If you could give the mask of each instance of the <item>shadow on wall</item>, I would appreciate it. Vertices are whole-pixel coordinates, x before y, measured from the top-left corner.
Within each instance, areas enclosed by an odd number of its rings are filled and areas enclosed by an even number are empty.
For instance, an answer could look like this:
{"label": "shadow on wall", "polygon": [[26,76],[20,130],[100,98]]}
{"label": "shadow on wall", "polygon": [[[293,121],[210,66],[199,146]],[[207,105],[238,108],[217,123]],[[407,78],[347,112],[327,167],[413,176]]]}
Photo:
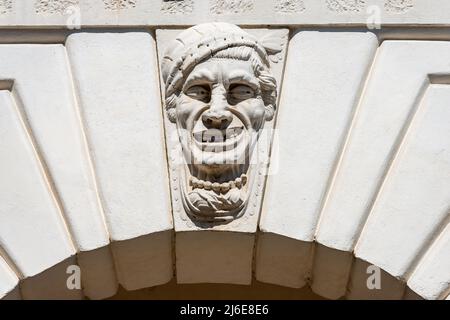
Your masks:
{"label": "shadow on wall", "polygon": [[250,286],[222,284],[177,284],[173,279],[170,283],[160,286],[133,291],[127,291],[122,288],[119,289],[118,293],[108,300],[156,300],[160,299],[183,300],[206,300],[210,299],[221,300],[258,299],[289,300],[323,300],[325,299],[313,293],[310,288],[306,286],[300,289],[287,288],[275,285],[266,284],[256,281]]}

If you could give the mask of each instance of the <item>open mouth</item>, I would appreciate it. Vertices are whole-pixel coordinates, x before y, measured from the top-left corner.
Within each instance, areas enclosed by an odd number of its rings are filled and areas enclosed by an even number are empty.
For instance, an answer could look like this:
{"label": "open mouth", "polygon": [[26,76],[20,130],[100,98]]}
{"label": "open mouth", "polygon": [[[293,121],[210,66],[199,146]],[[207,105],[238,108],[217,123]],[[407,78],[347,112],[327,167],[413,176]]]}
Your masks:
{"label": "open mouth", "polygon": [[235,147],[242,138],[244,134],[244,126],[234,127],[221,130],[219,129],[209,129],[197,131],[193,133],[193,138],[197,146],[199,146],[202,150],[207,151],[214,151],[218,152],[226,150]]}

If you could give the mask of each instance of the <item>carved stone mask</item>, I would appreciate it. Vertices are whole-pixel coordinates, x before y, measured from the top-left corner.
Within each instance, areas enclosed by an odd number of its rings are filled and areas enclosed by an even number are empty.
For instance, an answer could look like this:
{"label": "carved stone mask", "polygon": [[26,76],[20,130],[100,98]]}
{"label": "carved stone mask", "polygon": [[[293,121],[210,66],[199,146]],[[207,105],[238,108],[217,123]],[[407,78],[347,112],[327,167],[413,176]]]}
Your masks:
{"label": "carved stone mask", "polygon": [[162,66],[163,79],[165,83],[166,107],[169,120],[175,123],[185,162],[185,178],[180,186],[185,210],[192,220],[206,222],[228,222],[241,216],[245,210],[249,191],[250,159],[257,143],[259,134],[266,120],[271,120],[274,114],[276,94],[276,82],[270,71],[267,50],[256,39],[235,25],[224,23],[211,23],[192,27],[181,33],[164,55]]}

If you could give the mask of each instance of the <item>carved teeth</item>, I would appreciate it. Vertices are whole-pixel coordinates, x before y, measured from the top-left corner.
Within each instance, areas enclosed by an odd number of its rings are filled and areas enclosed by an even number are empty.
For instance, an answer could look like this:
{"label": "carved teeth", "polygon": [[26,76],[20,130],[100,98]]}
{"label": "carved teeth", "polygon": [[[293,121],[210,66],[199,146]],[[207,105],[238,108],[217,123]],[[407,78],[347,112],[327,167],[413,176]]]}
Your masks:
{"label": "carved teeth", "polygon": [[221,188],[221,185],[218,183],[216,182],[212,184],[212,188],[214,191],[219,192]]}
{"label": "carved teeth", "polygon": [[234,139],[240,135],[243,131],[245,127],[234,127],[236,128],[231,128],[224,130],[213,129],[209,129],[202,131],[198,131],[193,133],[194,138],[198,141],[204,143],[223,143],[230,139]]}
{"label": "carved teeth", "polygon": [[232,181],[222,183],[206,181],[201,180],[194,177],[190,177],[190,184],[193,189],[200,188],[198,189],[212,190],[218,193],[226,193],[232,189],[236,188],[240,189],[246,185],[247,179],[247,174],[242,174],[241,176]]}
{"label": "carved teeth", "polygon": [[229,191],[230,189],[230,183],[223,183],[222,185],[221,183],[221,187],[220,189],[221,193],[225,193]]}
{"label": "carved teeth", "polygon": [[242,179],[240,178],[236,178],[235,181],[236,186],[239,188],[241,188],[242,184]]}

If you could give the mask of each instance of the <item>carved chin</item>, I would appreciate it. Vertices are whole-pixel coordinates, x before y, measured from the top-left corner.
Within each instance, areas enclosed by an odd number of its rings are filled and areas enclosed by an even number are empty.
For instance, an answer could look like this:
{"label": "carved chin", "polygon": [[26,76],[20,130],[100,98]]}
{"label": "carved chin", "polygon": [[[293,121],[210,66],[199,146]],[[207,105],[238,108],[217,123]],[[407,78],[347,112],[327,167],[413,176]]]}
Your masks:
{"label": "carved chin", "polygon": [[211,190],[196,189],[188,193],[189,202],[191,205],[191,213],[197,220],[210,221],[228,221],[234,219],[241,211],[246,198],[246,191],[235,188],[225,194],[221,194]]}
{"label": "carved chin", "polygon": [[221,183],[201,180],[191,176],[186,197],[186,211],[194,220],[208,222],[228,222],[238,217],[243,211],[247,198],[247,176],[243,173],[241,176],[231,181]]}

